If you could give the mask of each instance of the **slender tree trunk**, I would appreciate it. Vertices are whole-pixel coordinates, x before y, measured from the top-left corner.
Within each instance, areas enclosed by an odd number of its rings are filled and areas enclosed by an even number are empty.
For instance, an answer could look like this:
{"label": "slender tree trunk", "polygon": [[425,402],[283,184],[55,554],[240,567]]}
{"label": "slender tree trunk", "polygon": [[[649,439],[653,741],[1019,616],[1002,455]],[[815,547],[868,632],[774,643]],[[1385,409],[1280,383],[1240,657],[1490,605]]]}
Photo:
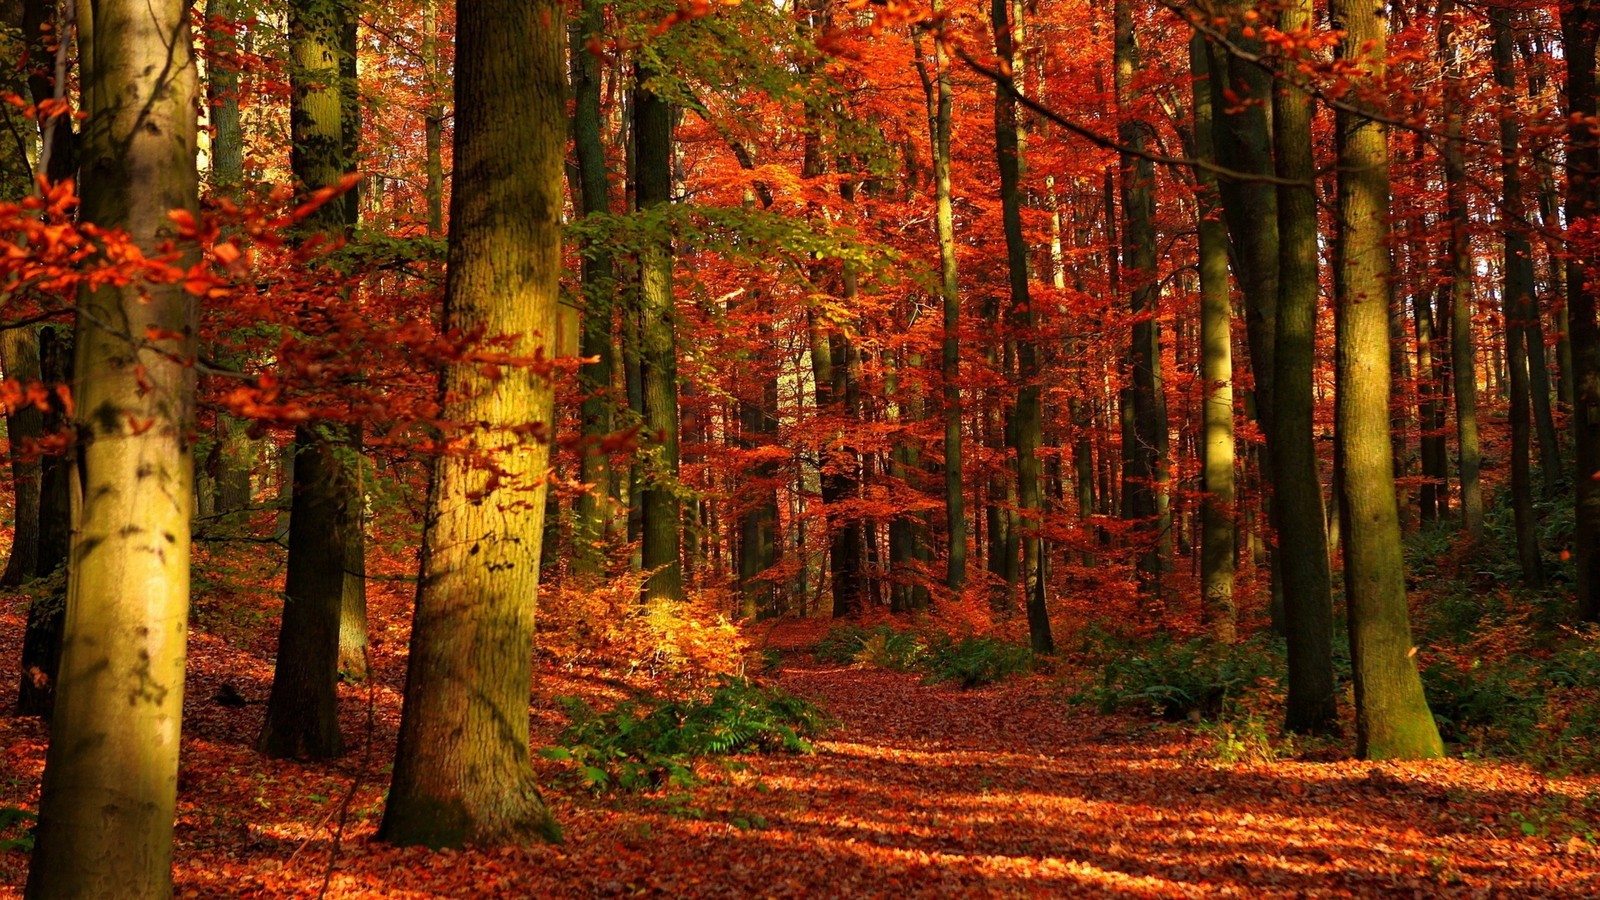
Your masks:
{"label": "slender tree trunk", "polygon": [[[946,520],[946,588],[958,598],[965,585],[967,565],[967,528],[964,498],[964,474],[960,347],[960,300],[951,191],[951,130],[953,99],[948,56],[942,43],[934,42],[935,73],[933,94],[928,98],[932,113],[930,124],[936,203],[936,237],[940,254],[940,294],[942,310],[941,373],[944,403],[944,496]],[[938,13],[943,4],[936,0],[933,10]]]}
{"label": "slender tree trunk", "polygon": [[423,63],[426,74],[426,101],[424,111],[426,190],[428,233],[432,238],[444,235],[444,172],[442,155],[444,110],[440,77],[442,70],[439,57],[439,0],[428,0],[424,10]]}
{"label": "slender tree trunk", "polygon": [[1446,197],[1450,236],[1447,258],[1451,261],[1447,284],[1451,326],[1451,364],[1456,421],[1462,529],[1473,544],[1483,539],[1484,509],[1481,481],[1481,449],[1477,418],[1477,352],[1475,347],[1471,311],[1472,269],[1465,161],[1462,141],[1464,90],[1463,66],[1455,33],[1454,0],[1443,0],[1440,11],[1439,44],[1445,63],[1447,101],[1444,109]]}
{"label": "slender tree trunk", "polygon": [[[354,478],[338,467],[357,465],[335,427],[309,425],[295,429],[294,471],[285,584],[285,604],[272,689],[258,746],[268,756],[322,759],[342,753],[337,712],[339,644],[352,525]],[[318,0],[296,0],[290,5],[291,164],[300,186],[307,192],[338,184],[350,167],[348,127],[355,127],[346,108],[346,19],[353,21],[354,8]],[[307,234],[337,235],[346,232],[356,204],[346,197],[323,204],[303,222]]]}
{"label": "slender tree trunk", "polygon": [[[1335,253],[1337,405],[1336,409],[1337,463],[1341,471],[1341,516],[1350,525],[1345,536],[1345,577],[1357,717],[1357,754],[1368,759],[1437,757],[1443,753],[1438,731],[1424,697],[1410,632],[1399,518],[1390,442],[1389,316],[1391,284],[1389,249],[1389,184],[1385,126],[1360,114],[1340,109],[1336,123],[1338,158],[1337,248]],[[1338,48],[1341,58],[1371,79],[1382,78],[1386,65],[1386,11],[1380,0],[1332,0],[1332,22],[1346,33]]]}
{"label": "slender tree trunk", "polygon": [[[604,438],[613,431],[612,352],[615,282],[611,249],[603,240],[585,245],[582,258],[583,309],[579,353],[585,360],[580,369],[582,439],[580,481],[587,487],[577,500],[573,566],[579,575],[598,576],[603,569],[607,531],[615,516],[610,506],[612,476],[609,456],[603,449]],[[590,40],[602,38],[605,7],[597,0],[585,0],[572,28],[570,69],[575,100],[572,126],[578,174],[577,192],[584,216],[610,214],[610,186],[602,132],[600,58],[588,48]]]}
{"label": "slender tree trunk", "polygon": [[[676,315],[673,286],[673,255],[665,217],[658,220],[655,233],[640,251],[640,358],[643,420],[650,456],[641,491],[641,560],[646,573],[645,596],[648,600],[680,600],[684,597],[681,552],[681,514],[678,494],[679,432]],[[637,164],[637,193],[639,212],[658,218],[670,209],[672,178],[672,118],[670,104],[647,86],[656,73],[641,64],[634,96],[634,135]]]}
{"label": "slender tree trunk", "polygon": [[[1022,553],[1021,583],[1023,587],[1032,648],[1036,653],[1053,653],[1054,645],[1046,605],[1046,588],[1042,566],[1040,531],[1044,512],[1038,452],[1042,441],[1041,372],[1034,335],[1038,319],[1029,293],[1028,249],[1022,230],[1021,148],[1019,139],[1016,106],[1005,84],[997,84],[995,106],[996,142],[1010,290],[1009,321],[1016,335],[1018,388],[1010,428],[1014,432],[1019,513],[1017,523]],[[1015,60],[1017,55],[1012,24],[1009,20],[1011,0],[991,0],[991,17],[998,54],[1002,60]]]}
{"label": "slender tree trunk", "polygon": [[[1141,588],[1146,595],[1159,598],[1162,592],[1162,576],[1171,566],[1168,522],[1163,521],[1158,496],[1164,491],[1166,426],[1162,389],[1160,339],[1158,323],[1159,287],[1156,281],[1156,254],[1154,220],[1154,171],[1150,160],[1124,153],[1120,164],[1123,219],[1120,268],[1131,292],[1131,310],[1135,318],[1129,354],[1130,383],[1127,389],[1123,452],[1124,516],[1140,524],[1141,541],[1146,544],[1138,563]],[[1115,11],[1114,55],[1116,96],[1121,118],[1118,137],[1124,146],[1142,151],[1150,136],[1150,127],[1134,110],[1133,75],[1139,64],[1139,51],[1135,41],[1131,0],[1116,0]]]}
{"label": "slender tree trunk", "polygon": [[[392,843],[435,846],[488,845],[556,835],[556,827],[541,799],[531,763],[528,696],[549,446],[524,429],[553,409],[550,382],[537,372],[519,368],[488,380],[473,363],[447,365],[439,384],[444,418],[462,428],[468,452],[440,456],[435,465],[427,509],[407,684],[392,785],[379,836]],[[555,330],[561,266],[562,173],[566,133],[563,5],[549,0],[478,0],[458,6],[455,168],[444,326],[513,337],[512,354],[532,356],[545,350]],[[481,452],[496,461],[494,477],[476,457]]]}
{"label": "slender tree trunk", "polygon": [[[1201,296],[1201,376],[1204,386],[1202,469],[1205,496],[1202,503],[1201,566],[1202,615],[1215,641],[1229,645],[1237,640],[1237,610],[1233,594],[1235,575],[1235,451],[1231,333],[1232,310],[1228,278],[1227,235],[1214,175],[1202,167],[1196,167],[1197,195],[1198,264]],[[1212,92],[1208,83],[1209,68],[1204,38],[1197,34],[1190,41],[1191,74],[1193,78],[1195,156],[1204,161],[1214,160]]]}
{"label": "slender tree trunk", "polygon": [[[1543,577],[1532,491],[1530,418],[1531,410],[1530,347],[1533,338],[1530,320],[1537,321],[1531,245],[1521,225],[1526,210],[1522,192],[1519,125],[1514,116],[1503,116],[1500,122],[1502,171],[1501,223],[1502,237],[1502,313],[1510,388],[1511,488],[1517,550],[1525,582],[1531,586],[1543,586]],[[1493,35],[1492,61],[1496,82],[1508,95],[1515,90],[1512,37],[1506,11],[1496,9],[1489,12]],[[1556,460],[1544,456],[1545,465],[1554,465]],[[1544,364],[1542,351],[1537,362]]]}
{"label": "slender tree trunk", "polygon": [[[195,303],[180,285],[133,284],[82,293],[75,392],[84,501],[72,544],[65,638],[26,897],[169,897],[189,592],[189,547],[192,506],[194,369],[184,364],[194,354]],[[174,237],[171,210],[197,211],[196,134],[197,79],[186,5],[175,0],[103,0],[79,11],[81,76],[88,118],[84,146],[81,218],[102,228],[123,230],[147,254]],[[154,340],[134,350],[124,335],[184,335]],[[178,265],[193,264],[192,251]]]}

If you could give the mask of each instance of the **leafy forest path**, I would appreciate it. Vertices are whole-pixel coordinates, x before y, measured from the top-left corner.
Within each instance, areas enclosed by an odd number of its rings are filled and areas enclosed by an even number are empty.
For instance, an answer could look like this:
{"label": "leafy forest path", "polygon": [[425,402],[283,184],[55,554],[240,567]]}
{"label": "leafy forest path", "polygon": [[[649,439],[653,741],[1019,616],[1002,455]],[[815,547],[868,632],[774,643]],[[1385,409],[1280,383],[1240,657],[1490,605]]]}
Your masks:
{"label": "leafy forest path", "polygon": [[[810,853],[827,856],[842,897],[882,892],[950,896],[1600,896],[1600,860],[1595,849],[1600,816],[1593,779],[1546,779],[1520,766],[1450,760],[1423,764],[1279,761],[1260,765],[1216,763],[1211,742],[1187,728],[1095,714],[1090,707],[1063,703],[1061,685],[1039,678],[973,689],[925,684],[918,675],[793,661],[780,674],[782,686],[819,703],[840,722],[788,778],[764,777],[796,798],[788,828],[809,832]],[[779,630],[770,637],[780,649],[805,648]],[[1572,811],[1587,799],[1588,821]]]}
{"label": "leafy forest path", "polygon": [[[699,784],[650,792],[593,794],[573,781],[570,764],[539,758],[547,799],[566,834],[563,844],[437,852],[388,846],[375,840],[397,728],[405,659],[403,592],[376,591],[374,633],[393,635],[376,648],[371,687],[345,686],[342,704],[351,755],[325,764],[265,760],[252,747],[271,673],[269,628],[254,620],[223,638],[202,628],[191,639],[174,877],[179,897],[277,898],[676,897],[694,898],[1518,896],[1600,896],[1600,780],[1545,778],[1520,765],[1452,760],[1410,765],[1290,760],[1258,765],[1217,763],[1213,740],[1194,730],[1066,703],[1063,683],[1038,675],[971,690],[865,666],[818,663],[809,650],[832,623],[815,620],[764,626],[751,635],[782,661],[771,678],[820,705],[836,722],[807,755],[762,755],[695,763]],[[554,745],[567,721],[555,698],[576,695],[599,707],[628,695],[635,685],[542,656],[533,680],[534,747]],[[38,720],[0,716],[0,811],[35,808],[46,731]],[[15,684],[22,603],[0,602],[0,684]],[[28,856],[0,843],[0,899],[20,895]],[[224,706],[214,699],[222,683],[234,683],[250,703]],[[0,831],[1,843],[20,834],[16,825]]]}

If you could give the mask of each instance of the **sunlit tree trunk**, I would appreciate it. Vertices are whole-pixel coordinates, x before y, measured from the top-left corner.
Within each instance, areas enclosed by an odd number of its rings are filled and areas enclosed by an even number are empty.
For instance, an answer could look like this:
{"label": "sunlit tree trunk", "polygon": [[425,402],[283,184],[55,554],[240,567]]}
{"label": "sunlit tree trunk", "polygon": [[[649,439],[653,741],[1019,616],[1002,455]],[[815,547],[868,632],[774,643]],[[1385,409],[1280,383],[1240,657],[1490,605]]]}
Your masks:
{"label": "sunlit tree trunk", "polygon": [[[1219,643],[1233,643],[1237,638],[1237,610],[1233,594],[1235,575],[1235,452],[1231,334],[1232,309],[1228,277],[1227,236],[1214,174],[1197,165],[1198,263],[1201,298],[1201,375],[1204,386],[1202,472],[1205,495],[1202,502],[1201,567],[1202,613],[1211,633]],[[1214,161],[1212,92],[1208,83],[1209,69],[1204,38],[1197,34],[1190,41],[1190,59],[1193,87],[1195,156],[1204,161]]]}
{"label": "sunlit tree trunk", "polygon": [[[392,785],[379,836],[392,843],[436,846],[487,845],[555,835],[555,826],[540,797],[531,763],[528,695],[549,447],[525,426],[541,424],[552,408],[552,387],[545,374],[525,368],[507,369],[495,380],[471,362],[447,365],[440,386],[444,418],[461,430],[461,448],[436,460],[428,502],[406,690]],[[566,136],[564,7],[553,0],[478,0],[458,4],[455,169],[444,327],[511,337],[510,354],[532,357],[554,341],[561,266],[562,171]],[[497,469],[492,477],[480,454],[492,459]]]}
{"label": "sunlit tree trunk", "polygon": [[[960,348],[960,299],[951,191],[950,152],[953,97],[948,56],[942,42],[934,42],[935,73],[930,86],[925,78],[925,88],[929,88],[930,126],[936,206],[935,224],[940,256],[940,294],[942,313],[941,369],[944,409],[944,499],[946,519],[946,587],[957,596],[965,586],[967,566],[967,525],[965,517]],[[934,11],[938,14],[943,4],[935,0]]]}
{"label": "sunlit tree trunk", "polygon": [[[1345,578],[1357,717],[1357,754],[1368,759],[1438,757],[1443,747],[1422,690],[1411,638],[1390,435],[1389,313],[1391,284],[1389,237],[1389,184],[1385,126],[1369,118],[1342,108],[1336,118],[1338,155],[1337,242],[1335,250],[1336,352],[1337,401],[1336,410],[1337,464],[1341,470],[1340,501],[1344,532]],[[1333,0],[1332,24],[1346,33],[1339,46],[1340,57],[1374,80],[1385,73],[1387,27],[1384,6],[1376,0]]]}
{"label": "sunlit tree trunk", "polygon": [[[132,284],[83,292],[80,298],[75,391],[84,498],[72,544],[65,637],[27,897],[169,897],[189,595],[189,547],[193,492],[193,368],[196,304],[180,285]],[[170,211],[197,209],[196,132],[197,79],[186,4],[170,0],[100,0],[79,10],[80,71],[88,117],[84,142],[81,218],[104,229],[123,229],[146,254],[178,236]]]}
{"label": "sunlit tree trunk", "polygon": [[652,234],[639,253],[640,356],[643,422],[649,459],[641,492],[641,547],[643,569],[649,574],[645,586],[646,599],[682,599],[681,514],[678,495],[679,431],[676,314],[673,288],[673,254],[664,216],[671,201],[672,171],[672,118],[669,103],[650,88],[656,73],[644,65],[639,66],[633,118],[638,211],[653,217]]}

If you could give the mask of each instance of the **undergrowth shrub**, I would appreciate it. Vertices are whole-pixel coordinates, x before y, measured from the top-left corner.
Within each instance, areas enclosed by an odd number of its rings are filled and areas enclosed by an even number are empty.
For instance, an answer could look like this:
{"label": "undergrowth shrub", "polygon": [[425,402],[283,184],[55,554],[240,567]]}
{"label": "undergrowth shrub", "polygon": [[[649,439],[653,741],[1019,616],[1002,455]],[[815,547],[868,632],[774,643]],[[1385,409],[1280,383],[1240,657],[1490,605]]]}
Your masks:
{"label": "undergrowth shrub", "polygon": [[926,644],[921,636],[911,631],[898,630],[887,624],[880,624],[869,629],[855,624],[842,624],[831,629],[815,647],[814,656],[819,661],[840,664],[860,662],[895,671],[909,671],[917,667],[924,659],[927,649]]}
{"label": "undergrowth shrub", "polygon": [[902,630],[883,623],[870,628],[854,624],[842,624],[831,629],[817,645],[813,654],[819,661],[842,664],[862,663],[897,672],[919,671],[925,673],[927,682],[955,681],[968,688],[991,683],[1033,670],[1035,660],[1030,649],[992,637],[969,635],[957,639],[939,631],[926,635],[913,630]]}
{"label": "undergrowth shrub", "polygon": [[580,698],[559,699],[571,721],[555,746],[542,751],[546,758],[572,762],[578,780],[593,789],[639,790],[664,786],[690,786],[696,781],[692,766],[698,758],[749,752],[810,753],[809,740],[827,726],[827,717],[809,701],[774,687],[766,687],[742,678],[727,679],[706,695],[680,699],[645,698],[622,702],[608,712],[597,711]]}
{"label": "undergrowth shrub", "polygon": [[1201,639],[1178,641],[1166,636],[1159,636],[1119,652],[1113,652],[1103,661],[1101,682],[1079,698],[1094,701],[1104,714],[1121,709],[1150,710],[1173,722],[1187,718],[1214,719],[1231,717],[1249,692],[1272,685],[1272,677],[1283,665],[1264,638],[1228,646]]}
{"label": "undergrowth shrub", "polygon": [[927,682],[955,681],[968,688],[987,684],[1032,671],[1035,661],[1031,649],[993,638],[969,635],[957,640],[941,634],[930,642],[924,667],[928,673]]}

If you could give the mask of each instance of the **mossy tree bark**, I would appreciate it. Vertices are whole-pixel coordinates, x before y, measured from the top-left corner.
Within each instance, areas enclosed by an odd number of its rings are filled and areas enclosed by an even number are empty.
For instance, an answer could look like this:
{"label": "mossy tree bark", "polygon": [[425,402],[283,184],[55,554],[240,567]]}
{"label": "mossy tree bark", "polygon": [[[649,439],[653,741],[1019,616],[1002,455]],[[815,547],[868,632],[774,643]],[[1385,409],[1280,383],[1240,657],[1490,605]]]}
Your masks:
{"label": "mossy tree bark", "polygon": [[[195,303],[180,286],[138,284],[87,291],[79,299],[75,396],[83,501],[72,543],[65,636],[35,844],[26,892],[28,898],[169,896],[189,595],[193,460],[190,436],[193,427]],[[197,79],[187,5],[177,0],[102,0],[79,7],[81,77],[88,116],[82,156],[82,219],[105,229],[123,229],[146,254],[178,236],[170,211],[197,211],[196,137]]]}
{"label": "mossy tree bark", "polygon": [[[552,410],[552,389],[546,375],[521,366],[488,378],[477,363],[447,365],[439,386],[445,419],[461,429],[454,449],[436,461],[430,488],[406,690],[392,786],[379,835],[389,842],[439,847],[516,842],[555,834],[555,826],[540,797],[531,763],[528,692],[550,446],[532,435]],[[455,168],[444,326],[512,338],[511,354],[536,358],[554,341],[561,265],[566,79],[563,5],[553,0],[480,0],[458,4],[457,34]]]}
{"label": "mossy tree bark", "polygon": [[[1358,113],[1340,109],[1336,119],[1338,182],[1335,264],[1336,336],[1336,454],[1340,475],[1341,520],[1345,523],[1345,577],[1357,718],[1357,753],[1367,759],[1438,757],[1443,747],[1423,693],[1411,639],[1390,433],[1390,336],[1389,177],[1385,126]],[[1372,79],[1384,76],[1387,28],[1384,5],[1378,0],[1334,0],[1331,9],[1333,25],[1346,33],[1339,46],[1339,55]]]}

